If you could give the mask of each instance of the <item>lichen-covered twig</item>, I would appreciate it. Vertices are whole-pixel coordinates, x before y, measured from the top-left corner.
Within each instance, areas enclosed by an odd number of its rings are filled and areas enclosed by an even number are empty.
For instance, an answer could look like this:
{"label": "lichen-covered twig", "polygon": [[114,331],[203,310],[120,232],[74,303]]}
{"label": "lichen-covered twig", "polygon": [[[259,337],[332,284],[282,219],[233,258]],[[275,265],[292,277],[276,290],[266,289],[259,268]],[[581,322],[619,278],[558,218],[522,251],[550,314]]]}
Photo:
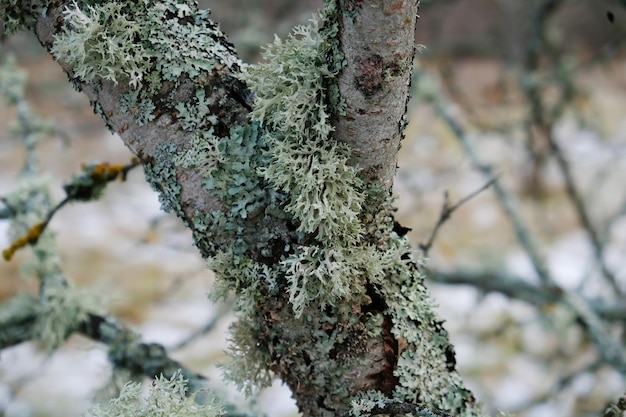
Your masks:
{"label": "lichen-covered twig", "polygon": [[[109,352],[109,359],[113,366],[126,369],[137,375],[144,375],[152,379],[161,374],[169,378],[174,375],[180,369],[185,378],[189,380],[189,388],[192,393],[206,386],[204,376],[190,370],[168,356],[164,347],[157,343],[142,343],[138,334],[111,317],[87,312],[85,320],[75,324],[75,328],[69,329],[68,333],[78,332],[94,340],[107,345]],[[33,340],[36,335],[36,325],[40,311],[40,304],[36,297],[25,295],[21,295],[10,299],[0,304],[0,350],[24,342]]]}
{"label": "lichen-covered twig", "polygon": [[622,417],[626,411],[626,394],[624,394],[614,403],[608,406],[604,412],[603,417]]}
{"label": "lichen-covered twig", "polygon": [[[8,248],[4,249],[2,253],[3,257],[6,261],[10,261],[17,250],[26,246],[36,244],[42,234],[57,211],[70,202],[77,201],[89,201],[98,198],[102,193],[108,182],[118,179],[124,181],[129,171],[139,165],[138,159],[127,165],[102,163],[96,164],[87,164],[83,165],[83,174],[73,177],[72,181],[64,185],[66,193],[66,197],[49,210],[44,219],[36,223],[28,229],[26,233],[13,241]],[[11,212],[11,206],[5,201],[6,208]],[[32,154],[29,151],[27,155]]]}

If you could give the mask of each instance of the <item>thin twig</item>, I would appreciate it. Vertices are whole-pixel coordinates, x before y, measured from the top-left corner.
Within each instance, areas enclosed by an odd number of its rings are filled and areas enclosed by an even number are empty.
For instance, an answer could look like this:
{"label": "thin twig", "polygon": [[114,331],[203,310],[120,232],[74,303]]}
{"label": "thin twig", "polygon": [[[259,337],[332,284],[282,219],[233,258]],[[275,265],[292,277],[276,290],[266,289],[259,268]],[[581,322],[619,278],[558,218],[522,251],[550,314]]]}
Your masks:
{"label": "thin twig", "polygon": [[[585,323],[587,331],[594,341],[603,360],[622,372],[626,372],[626,355],[621,345],[614,340],[610,331],[585,299],[575,292],[560,288],[563,294],[560,301],[571,309]],[[541,281],[543,288],[558,287],[550,273],[543,257],[540,253],[538,247],[524,222],[511,194],[498,181],[494,181],[493,186],[497,196],[506,214],[513,226],[519,241],[531,260],[533,266]],[[475,168],[482,172],[487,179],[493,179],[490,166],[482,161],[474,149],[471,142],[460,125],[447,110],[440,95],[434,104],[438,114],[444,119],[460,142]]]}
{"label": "thin twig", "polygon": [[194,332],[188,337],[170,348],[170,350],[174,351],[182,349],[187,346],[214,330],[217,325],[228,313],[232,311],[232,303],[221,303],[214,315],[207,322],[203,327]]}
{"label": "thin twig", "polygon": [[437,100],[434,104],[437,112],[448,125],[453,132],[456,138],[461,144],[472,165],[483,174],[488,181],[493,181],[493,187],[497,197],[506,215],[513,227],[518,240],[530,258],[535,271],[541,282],[546,284],[552,281],[547,265],[538,248],[537,244],[532,236],[529,232],[515,203],[513,197],[492,174],[492,167],[483,161],[479,157],[464,130],[445,108],[441,100]]}
{"label": "thin twig", "polygon": [[579,194],[577,190],[569,162],[565,157],[560,147],[552,135],[548,135],[548,140],[552,153],[556,159],[564,178],[567,194],[573,205],[582,226],[589,238],[596,261],[604,276],[615,292],[619,295],[623,294],[622,290],[618,284],[615,276],[608,267],[604,259],[604,252],[605,250],[604,243],[600,237],[600,234],[592,223],[585,204]]}
{"label": "thin twig", "polygon": [[[468,285],[486,292],[498,292],[510,298],[526,302],[538,308],[560,302],[563,296],[561,288],[557,286],[544,286],[540,287],[521,278],[501,271],[473,271],[459,270],[446,272],[438,270],[427,270],[428,281],[449,285]],[[586,301],[597,315],[606,321],[612,321],[621,322],[626,320],[626,300],[617,300],[613,302],[586,299]]]}
{"label": "thin twig", "polygon": [[[116,168],[111,173],[93,172],[87,173],[81,178],[75,179],[75,183],[66,184],[64,187],[67,195],[63,200],[50,209],[43,220],[32,225],[26,233],[17,239],[6,249],[1,253],[6,261],[11,260],[16,251],[28,245],[35,245],[46,229],[53,216],[64,206],[71,201],[90,201],[97,192],[96,190],[107,183],[119,178],[123,181],[125,180],[129,171],[140,165],[139,161],[135,159],[131,163],[123,166],[113,166],[106,164],[102,164],[95,167],[103,166],[106,170],[110,167]],[[88,178],[89,182],[85,183],[80,180],[83,178]],[[26,152],[30,154],[33,152]]]}
{"label": "thin twig", "polygon": [[460,200],[452,206],[449,205],[448,192],[444,190],[444,199],[439,218],[426,244],[419,243],[418,247],[423,251],[424,256],[427,256],[430,249],[434,243],[439,228],[451,217],[452,213],[462,205],[488,188],[498,179],[495,176],[480,188]]}

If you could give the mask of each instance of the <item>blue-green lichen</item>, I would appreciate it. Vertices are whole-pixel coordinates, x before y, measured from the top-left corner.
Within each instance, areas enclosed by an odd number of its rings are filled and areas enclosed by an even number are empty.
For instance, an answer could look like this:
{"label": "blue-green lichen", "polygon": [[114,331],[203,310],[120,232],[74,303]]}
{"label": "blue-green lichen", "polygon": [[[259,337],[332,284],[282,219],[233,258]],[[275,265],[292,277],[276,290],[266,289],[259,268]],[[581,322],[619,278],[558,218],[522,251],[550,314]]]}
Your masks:
{"label": "blue-green lichen", "polygon": [[178,183],[177,170],[171,156],[176,154],[177,150],[176,144],[170,142],[158,145],[154,153],[153,161],[144,164],[144,170],[145,176],[148,182],[155,190],[159,192],[159,200],[163,211],[179,214],[183,211],[180,202],[181,185]]}

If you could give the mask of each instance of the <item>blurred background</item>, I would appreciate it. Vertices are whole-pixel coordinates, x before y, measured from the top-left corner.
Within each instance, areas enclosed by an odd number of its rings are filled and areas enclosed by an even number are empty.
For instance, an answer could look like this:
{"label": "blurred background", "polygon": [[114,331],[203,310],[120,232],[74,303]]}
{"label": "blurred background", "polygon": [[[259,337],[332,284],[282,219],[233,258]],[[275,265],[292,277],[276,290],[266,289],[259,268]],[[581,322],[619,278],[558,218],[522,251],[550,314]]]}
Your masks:
{"label": "blurred background", "polygon": [[[459,371],[490,414],[503,410],[524,417],[601,415],[605,407],[625,392],[624,369],[606,357],[606,344],[624,345],[626,312],[626,3],[622,0],[423,0],[417,30],[418,48],[406,136],[401,148],[396,183],[398,221],[412,229],[408,237],[428,255],[428,281],[456,348]],[[112,183],[98,202],[64,207],[48,226],[56,232],[66,275],[79,286],[91,287],[110,304],[111,313],[142,333],[144,341],[161,343],[186,366],[208,376],[212,387],[234,401],[243,401],[231,386],[222,382],[215,364],[225,360],[226,330],[233,318],[228,305],[213,305],[206,299],[213,279],[192,246],[190,235],[177,220],[160,213],[158,198],[135,169],[125,183]],[[11,54],[27,75],[26,98],[31,110],[42,118],[43,133],[38,143],[38,163],[49,175],[52,193],[57,200],[63,198],[62,184],[87,161],[129,162],[131,155],[92,112],[87,99],[72,89],[62,71],[30,34],[20,34],[6,40],[0,52],[5,60]],[[0,352],[0,415],[10,417],[79,415],[95,401],[110,397],[123,376],[112,375],[104,346],[75,335],[59,351],[47,356],[29,342]],[[294,25],[306,23],[321,2],[278,0],[201,0],[247,62],[259,61],[262,44],[287,34]],[[17,107],[1,103],[0,108],[0,197],[14,190],[25,158]],[[21,291],[37,291],[26,249],[10,262],[0,262],[0,302]],[[252,399],[249,406],[276,417],[298,414],[287,389],[278,382]],[[581,298],[600,328],[565,301],[564,293]],[[432,235],[444,212],[471,195]],[[7,221],[0,221],[0,245],[9,246]]]}

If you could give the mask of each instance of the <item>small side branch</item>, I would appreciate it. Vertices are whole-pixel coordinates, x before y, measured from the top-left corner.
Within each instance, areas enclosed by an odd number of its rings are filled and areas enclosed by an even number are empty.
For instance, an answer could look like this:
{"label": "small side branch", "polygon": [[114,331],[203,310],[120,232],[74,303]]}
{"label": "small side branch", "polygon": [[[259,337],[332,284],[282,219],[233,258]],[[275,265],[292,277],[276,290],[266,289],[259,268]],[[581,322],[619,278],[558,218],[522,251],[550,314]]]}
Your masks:
{"label": "small side branch", "polygon": [[426,257],[433,244],[439,229],[451,216],[453,212],[459,208],[462,205],[488,188],[496,182],[497,178],[495,176],[480,188],[460,200],[455,204],[451,206],[449,204],[449,198],[447,190],[444,193],[444,202],[442,206],[439,218],[428,240],[425,244],[420,243],[418,246],[423,252]]}
{"label": "small side branch", "polygon": [[[171,378],[179,369],[185,378],[189,380],[189,391],[193,392],[205,386],[206,380],[203,376],[190,370],[168,356],[164,347],[159,344],[141,342],[138,334],[111,317],[90,313],[84,321],[79,324],[75,331],[94,340],[107,345],[109,349],[109,360],[113,366],[130,370],[132,373],[153,378],[160,375]],[[24,295],[14,297],[0,305],[0,350],[34,339],[34,326],[37,321],[38,307],[38,299],[32,296]]]}
{"label": "small side branch", "polygon": [[[66,193],[66,197],[50,210],[43,220],[34,224],[25,234],[17,239],[7,248],[2,253],[3,257],[6,261],[10,261],[14,255],[16,251],[28,245],[35,245],[45,230],[55,214],[59,210],[68,203],[74,201],[89,201],[98,197],[109,182],[119,179],[124,182],[129,171],[140,165],[139,159],[134,158],[132,162],[127,165],[102,163],[95,165],[83,166],[83,171],[82,175],[77,176],[69,183],[64,186]],[[2,199],[9,214],[12,210],[6,199]]]}

